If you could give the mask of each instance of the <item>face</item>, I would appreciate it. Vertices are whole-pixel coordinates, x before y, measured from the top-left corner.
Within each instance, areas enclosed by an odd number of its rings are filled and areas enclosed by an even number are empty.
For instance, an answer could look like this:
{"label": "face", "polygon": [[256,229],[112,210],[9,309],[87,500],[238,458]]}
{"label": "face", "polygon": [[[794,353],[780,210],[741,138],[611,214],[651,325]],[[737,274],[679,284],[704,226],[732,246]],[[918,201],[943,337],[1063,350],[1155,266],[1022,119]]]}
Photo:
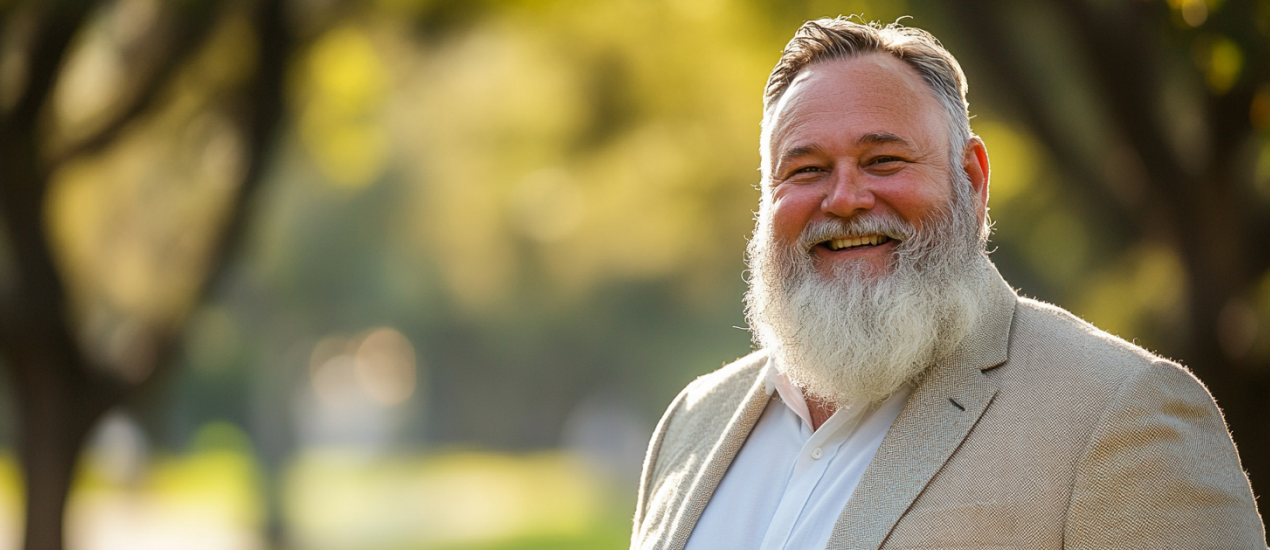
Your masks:
{"label": "face", "polygon": [[[764,186],[766,216],[770,216],[773,241],[793,247],[806,229],[822,222],[889,218],[910,224],[918,230],[949,205],[952,198],[949,132],[946,114],[934,94],[913,68],[889,54],[879,53],[818,63],[803,70],[781,98],[768,125]],[[821,276],[831,274],[838,265],[854,263],[885,273],[892,251],[898,244],[897,234],[819,234],[806,245]],[[981,142],[973,139],[961,160],[974,194],[979,195],[977,216],[982,224],[987,195],[987,157]]]}

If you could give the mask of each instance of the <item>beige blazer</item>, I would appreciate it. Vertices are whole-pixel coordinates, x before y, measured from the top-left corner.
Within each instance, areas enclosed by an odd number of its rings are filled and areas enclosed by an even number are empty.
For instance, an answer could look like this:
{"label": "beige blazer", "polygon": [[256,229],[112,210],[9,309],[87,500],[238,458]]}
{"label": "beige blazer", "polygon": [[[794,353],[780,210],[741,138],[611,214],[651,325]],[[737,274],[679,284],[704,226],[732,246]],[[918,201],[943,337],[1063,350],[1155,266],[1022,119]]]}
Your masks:
{"label": "beige blazer", "polygon": [[[1265,549],[1265,533],[1248,483],[1220,412],[1204,386],[1184,368],[1101,331],[1057,307],[1018,296],[995,274],[993,290],[984,297],[988,310],[956,352],[930,369],[889,431],[833,529],[829,549],[972,548],[1060,549],[1178,548]],[[762,372],[771,366],[761,350],[694,381],[673,401],[657,427],[647,451],[634,520],[632,550],[681,550],[732,460],[769,401]]]}

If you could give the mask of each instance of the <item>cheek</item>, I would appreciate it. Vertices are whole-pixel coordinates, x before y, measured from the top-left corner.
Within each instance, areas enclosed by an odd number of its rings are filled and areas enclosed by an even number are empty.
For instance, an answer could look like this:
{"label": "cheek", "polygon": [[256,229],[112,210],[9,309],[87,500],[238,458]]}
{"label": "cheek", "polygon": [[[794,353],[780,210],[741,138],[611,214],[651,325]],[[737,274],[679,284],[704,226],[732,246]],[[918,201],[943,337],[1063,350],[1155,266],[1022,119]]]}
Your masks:
{"label": "cheek", "polygon": [[950,204],[952,197],[952,192],[950,186],[947,182],[938,183],[928,180],[926,181],[911,181],[904,184],[890,187],[884,196],[877,197],[887,204],[902,218],[912,223],[918,223],[934,214],[940,207]]}
{"label": "cheek", "polygon": [[774,236],[781,241],[794,242],[808,222],[812,220],[819,211],[823,197],[817,194],[814,190],[806,187],[785,189],[775,194],[770,212]]}

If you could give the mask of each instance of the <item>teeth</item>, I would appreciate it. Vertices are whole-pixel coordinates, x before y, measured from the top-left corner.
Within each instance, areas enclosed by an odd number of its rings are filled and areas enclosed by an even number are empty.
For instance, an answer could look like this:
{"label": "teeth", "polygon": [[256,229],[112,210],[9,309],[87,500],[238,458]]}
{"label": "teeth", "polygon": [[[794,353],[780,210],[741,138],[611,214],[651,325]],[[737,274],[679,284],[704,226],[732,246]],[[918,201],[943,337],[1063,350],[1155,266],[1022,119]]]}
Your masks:
{"label": "teeth", "polygon": [[826,246],[832,250],[838,250],[865,245],[875,246],[879,244],[883,244],[891,240],[886,235],[874,235],[855,237],[848,237],[832,239],[826,243]]}

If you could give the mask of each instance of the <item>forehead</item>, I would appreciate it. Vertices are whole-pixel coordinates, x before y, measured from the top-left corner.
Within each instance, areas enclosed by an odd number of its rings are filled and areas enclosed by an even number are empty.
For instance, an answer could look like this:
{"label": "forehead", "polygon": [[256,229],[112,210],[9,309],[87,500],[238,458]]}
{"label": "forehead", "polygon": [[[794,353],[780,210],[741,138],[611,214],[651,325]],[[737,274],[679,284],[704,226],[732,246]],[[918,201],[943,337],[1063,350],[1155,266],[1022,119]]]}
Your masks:
{"label": "forehead", "polygon": [[800,72],[775,107],[769,128],[773,152],[779,151],[789,140],[812,137],[853,142],[866,134],[887,133],[898,135],[920,146],[937,147],[948,141],[945,116],[935,94],[912,67],[891,55],[884,53],[873,53],[850,58],[832,60],[813,64]]}

